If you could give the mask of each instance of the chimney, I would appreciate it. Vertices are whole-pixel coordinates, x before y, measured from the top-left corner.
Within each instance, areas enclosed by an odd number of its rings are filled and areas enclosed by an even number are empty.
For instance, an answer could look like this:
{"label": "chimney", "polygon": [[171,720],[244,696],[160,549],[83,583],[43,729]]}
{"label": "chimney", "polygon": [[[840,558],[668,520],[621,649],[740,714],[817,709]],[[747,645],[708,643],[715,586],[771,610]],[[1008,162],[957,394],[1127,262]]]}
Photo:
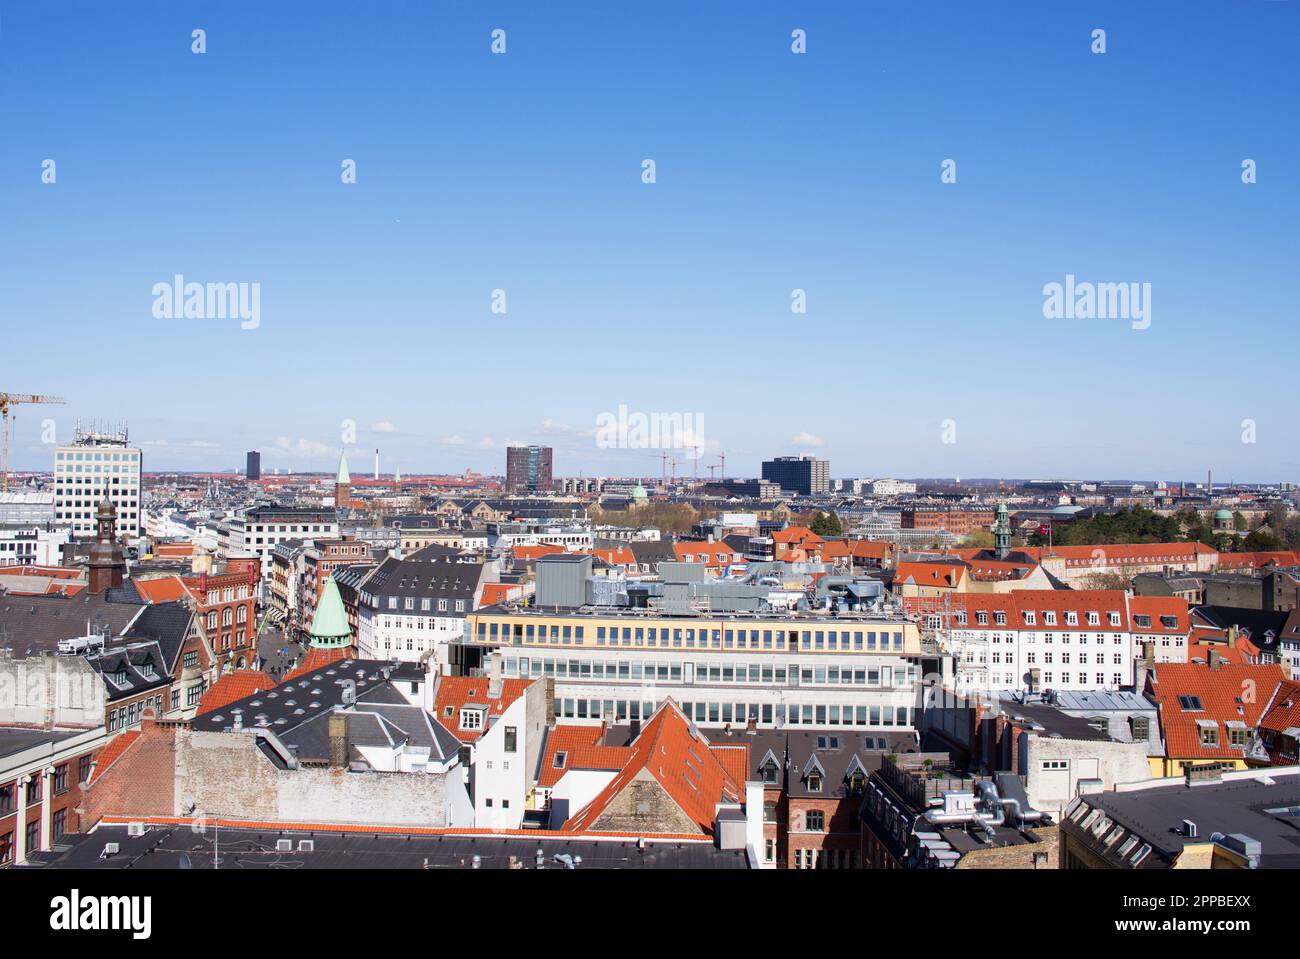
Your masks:
{"label": "chimney", "polygon": [[346,769],[348,765],[348,715],[339,709],[329,715],[328,724],[329,748],[329,762],[332,769]]}
{"label": "chimney", "polygon": [[503,662],[500,653],[494,653],[489,660],[489,668],[488,672],[489,678],[487,695],[489,699],[500,699],[503,689],[503,679],[502,674]]}

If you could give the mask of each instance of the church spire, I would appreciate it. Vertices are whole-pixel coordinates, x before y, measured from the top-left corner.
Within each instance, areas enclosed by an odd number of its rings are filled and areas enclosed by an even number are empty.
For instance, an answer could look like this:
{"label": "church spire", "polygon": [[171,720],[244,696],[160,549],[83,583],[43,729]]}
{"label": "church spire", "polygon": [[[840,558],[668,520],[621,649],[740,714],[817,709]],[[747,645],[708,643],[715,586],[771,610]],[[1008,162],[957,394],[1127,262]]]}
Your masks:
{"label": "church spire", "polygon": [[309,648],[338,648],[351,646],[351,629],[338,587],[332,575],[326,581],[315,612],[309,634]]}

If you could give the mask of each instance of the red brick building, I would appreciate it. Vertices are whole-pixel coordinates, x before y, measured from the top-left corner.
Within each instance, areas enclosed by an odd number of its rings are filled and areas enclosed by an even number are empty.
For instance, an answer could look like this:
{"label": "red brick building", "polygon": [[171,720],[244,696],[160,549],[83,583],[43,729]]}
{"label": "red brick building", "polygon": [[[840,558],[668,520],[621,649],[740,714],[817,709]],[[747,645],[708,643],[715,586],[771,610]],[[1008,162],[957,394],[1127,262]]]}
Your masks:
{"label": "red brick building", "polygon": [[996,520],[995,509],[991,507],[912,506],[903,509],[900,518],[901,529],[944,529],[957,536],[965,536],[976,530],[990,530]]}
{"label": "red brick building", "polygon": [[33,852],[48,850],[62,835],[81,831],[82,783],[90,777],[95,759],[105,741],[104,730],[46,730],[24,727],[0,726],[0,868],[25,863]]}

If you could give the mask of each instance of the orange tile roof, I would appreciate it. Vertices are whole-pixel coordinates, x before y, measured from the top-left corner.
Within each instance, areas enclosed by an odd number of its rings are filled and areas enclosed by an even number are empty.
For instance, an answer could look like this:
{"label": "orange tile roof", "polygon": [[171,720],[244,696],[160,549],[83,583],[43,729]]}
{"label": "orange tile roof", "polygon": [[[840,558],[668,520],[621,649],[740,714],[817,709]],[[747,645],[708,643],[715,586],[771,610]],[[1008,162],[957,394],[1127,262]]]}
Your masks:
{"label": "orange tile roof", "polygon": [[537,545],[533,546],[523,545],[515,545],[512,549],[513,556],[518,560],[529,561],[535,560],[544,556],[565,553],[565,548],[554,545]]}
{"label": "orange tile roof", "polygon": [[[1131,622],[1128,629],[1133,633],[1150,634],[1186,635],[1190,632],[1189,603],[1180,597],[1140,596],[1130,596],[1128,602]],[[1141,626],[1137,619],[1138,615],[1149,617],[1148,626]],[[1172,617],[1175,622],[1171,625],[1165,625],[1161,617]]]}
{"label": "orange tile roof", "polygon": [[710,543],[706,541],[675,541],[671,545],[678,561],[687,562],[702,563],[708,567],[717,567],[743,561],[743,556],[734,552],[731,547],[720,541]]}
{"label": "orange tile roof", "polygon": [[[1201,758],[1223,760],[1244,758],[1244,746],[1231,746],[1226,722],[1239,722],[1249,731],[1253,730],[1278,683],[1287,677],[1282,665],[1239,665],[1228,663],[1212,667],[1204,663],[1156,663],[1148,678],[1150,693],[1157,706],[1167,757],[1177,759]],[[1202,745],[1200,732],[1203,724],[1212,724],[1217,731],[1217,745]],[[1193,696],[1199,698],[1202,708],[1198,710],[1183,709],[1179,696]]]}
{"label": "orange tile roof", "polygon": [[141,734],[138,729],[121,733],[108,742],[96,758],[94,768],[90,779],[91,783],[96,782],[105,771],[111,766],[140,738]]}
{"label": "orange tile roof", "polygon": [[1261,729],[1277,732],[1284,732],[1290,728],[1300,727],[1300,682],[1292,680],[1282,680],[1267,703],[1258,724]]}
{"label": "orange tile roof", "polygon": [[596,557],[613,566],[633,566],[637,564],[635,554],[627,547],[604,549],[593,549],[584,551]]}
{"label": "orange tile roof", "polygon": [[790,526],[783,530],[771,533],[772,538],[775,543],[799,546],[821,545],[827,542],[820,536],[812,532],[810,528],[803,526]]}
{"label": "orange tile roof", "polygon": [[154,604],[175,601],[189,594],[179,576],[168,576],[162,578],[143,580],[133,580],[138,591],[147,602]]}
{"label": "orange tile roof", "polygon": [[856,558],[871,558],[884,560],[889,558],[893,553],[892,545],[886,541],[854,540],[834,540],[825,542],[821,551],[824,559],[852,556]]}
{"label": "orange tile roof", "polygon": [[956,588],[967,574],[966,565],[951,563],[909,562],[900,562],[895,570],[894,579],[895,584],[904,584],[910,581],[918,586],[926,586]]}
{"label": "orange tile roof", "polygon": [[[584,832],[595,825],[614,800],[644,771],[651,775],[702,834],[712,833],[717,803],[722,802],[739,803],[743,801],[743,776],[738,781],[728,769],[748,768],[748,745],[713,747],[669,698],[647,722],[630,748],[633,754],[627,764],[599,794],[565,823],[564,832]],[[736,758],[729,751],[742,750],[744,754]]]}
{"label": "orange tile roof", "polygon": [[1272,552],[1224,553],[1219,554],[1217,565],[1220,570],[1237,569],[1251,569],[1262,568],[1268,565],[1288,566],[1300,565],[1300,555],[1293,551],[1274,551]]}
{"label": "orange tile roof", "polygon": [[[474,742],[488,729],[493,719],[500,716],[506,708],[522,695],[533,682],[528,679],[502,679],[502,694],[495,699],[487,698],[489,679],[485,677],[439,676],[434,704],[434,715],[451,733],[464,743]],[[479,729],[459,729],[459,712],[462,707],[471,705],[488,707],[488,717]]]}
{"label": "orange tile roof", "polygon": [[196,712],[197,716],[219,709],[239,700],[276,686],[276,682],[260,670],[234,670],[219,677],[218,681],[203,694]]}
{"label": "orange tile roof", "polygon": [[290,682],[305,674],[329,665],[334,662],[344,659],[355,658],[355,646],[325,648],[317,647],[310,647],[302,662],[297,668],[282,679],[282,683]]}
{"label": "orange tile roof", "polygon": [[[549,732],[537,783],[539,788],[552,788],[569,770],[604,770],[615,772],[622,770],[635,752],[629,747],[606,746],[602,741],[606,728],[603,723],[597,726],[558,725]],[[557,767],[556,759],[559,752],[564,754],[563,764]]]}

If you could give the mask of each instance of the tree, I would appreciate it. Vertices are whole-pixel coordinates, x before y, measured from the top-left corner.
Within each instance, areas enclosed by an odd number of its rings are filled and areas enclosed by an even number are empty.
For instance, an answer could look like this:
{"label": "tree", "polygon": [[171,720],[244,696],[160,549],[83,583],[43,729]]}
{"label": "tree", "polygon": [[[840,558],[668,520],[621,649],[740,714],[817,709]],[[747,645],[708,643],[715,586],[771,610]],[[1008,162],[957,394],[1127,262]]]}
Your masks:
{"label": "tree", "polygon": [[959,546],[963,548],[986,549],[990,549],[994,547],[995,543],[995,538],[992,532],[984,529],[978,529],[972,531],[960,541]]}
{"label": "tree", "polygon": [[818,512],[809,526],[810,531],[819,536],[839,536],[843,535],[842,525],[836,513]]}

